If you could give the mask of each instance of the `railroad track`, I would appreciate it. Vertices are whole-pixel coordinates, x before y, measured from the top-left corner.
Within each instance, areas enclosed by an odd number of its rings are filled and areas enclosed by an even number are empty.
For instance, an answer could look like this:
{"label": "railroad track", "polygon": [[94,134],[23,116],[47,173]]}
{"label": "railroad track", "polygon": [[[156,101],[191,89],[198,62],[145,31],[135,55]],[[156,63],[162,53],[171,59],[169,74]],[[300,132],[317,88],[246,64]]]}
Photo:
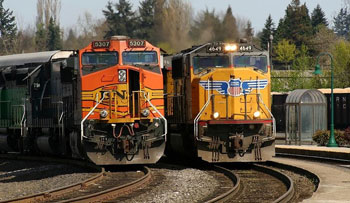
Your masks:
{"label": "railroad track", "polygon": [[[175,164],[170,162],[166,163],[162,162],[155,165],[150,166],[151,168],[152,178],[148,186],[141,189],[115,199],[113,199],[109,202],[222,202],[231,198],[239,188],[239,178],[235,175],[233,171],[217,166],[210,165],[205,163],[203,167],[184,165],[179,163]],[[205,179],[204,183],[207,179],[209,177],[213,178],[211,180],[215,182],[215,192],[213,187],[203,184],[203,180],[198,179]],[[208,197],[203,194],[207,192],[211,194]],[[211,188],[210,192],[205,190]]]}
{"label": "railroad track", "polygon": [[124,174],[110,172],[106,172],[104,180],[99,183],[94,186],[96,187],[85,188],[84,190],[80,190],[71,195],[77,196],[72,198],[68,194],[68,198],[66,197],[58,199],[53,200],[54,203],[58,201],[63,203],[66,202],[98,202],[111,200],[118,197],[144,186],[150,181],[151,177],[151,172],[149,168],[144,166],[142,169],[143,175],[139,175],[142,177],[134,178],[130,178],[130,174],[128,174],[128,178],[126,180]]}
{"label": "railroad track", "polygon": [[[151,176],[150,170],[146,167],[138,168],[133,172],[128,171],[120,172],[107,172],[105,169],[89,163],[81,161],[53,158],[33,157],[21,156],[13,154],[7,155],[1,154],[0,158],[5,159],[9,159],[33,161],[41,161],[70,164],[79,166],[84,168],[88,167],[99,171],[96,175],[90,178],[68,186],[53,189],[35,194],[12,199],[8,199],[1,202],[58,202],[95,202],[108,200],[124,194],[145,184],[150,180]],[[131,175],[136,174],[138,175]]]}
{"label": "railroad track", "polygon": [[[219,166],[208,164],[197,165],[197,170],[204,172],[215,179],[219,186],[200,202],[230,202],[239,201],[248,202],[252,201],[267,202],[284,202],[297,201],[298,199],[295,194],[295,187],[294,182],[298,182],[298,177],[293,179],[284,173],[289,170],[312,179],[317,189],[318,177],[313,174],[299,168],[281,164],[274,162],[268,162],[264,165],[256,164],[222,164]],[[86,162],[82,162],[73,160],[60,160],[54,159],[58,162],[77,164],[83,167],[91,167],[99,170],[99,173],[88,179],[75,184],[36,194],[19,198],[3,201],[6,202],[86,202],[111,201],[122,201],[126,200],[132,202],[132,198],[140,194],[149,195],[152,188],[155,188],[167,181],[161,170],[172,167],[162,165],[152,166],[151,170],[146,167],[127,167],[121,172],[119,167],[117,172],[110,169],[106,171],[102,168],[93,165],[89,166]],[[32,160],[36,159],[32,157],[25,157],[22,159]],[[182,169],[188,169],[188,166],[182,166]],[[38,158],[43,161],[43,156]],[[44,161],[52,161],[50,158],[46,160]],[[15,156],[11,158],[20,159]],[[298,186],[300,189],[304,186]],[[1,158],[5,155],[0,155]]]}
{"label": "railroad track", "polygon": [[293,199],[294,193],[294,184],[291,178],[287,175],[273,168],[255,164],[241,164],[222,164],[223,167],[236,173],[240,180],[240,185],[238,186],[240,189],[235,195],[227,200],[227,202],[257,202],[255,201],[264,202],[288,202]]}
{"label": "railroad track", "polygon": [[[215,196],[204,202],[207,202],[205,203],[223,202],[227,201],[231,198],[239,191],[240,185],[240,179],[234,172],[223,167],[217,166],[213,166],[214,168],[213,172],[220,173],[226,177],[227,178],[220,177],[216,177],[219,182],[220,182],[220,186],[215,193]],[[217,174],[212,174],[213,176],[217,176]],[[230,183],[227,181],[230,180]]]}

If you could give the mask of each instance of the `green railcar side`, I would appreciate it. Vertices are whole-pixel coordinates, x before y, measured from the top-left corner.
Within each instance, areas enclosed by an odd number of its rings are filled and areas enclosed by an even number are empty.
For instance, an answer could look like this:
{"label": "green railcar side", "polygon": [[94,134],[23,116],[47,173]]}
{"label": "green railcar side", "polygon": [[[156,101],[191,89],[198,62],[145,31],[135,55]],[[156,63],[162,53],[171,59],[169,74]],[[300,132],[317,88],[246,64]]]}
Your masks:
{"label": "green railcar side", "polygon": [[20,129],[24,111],[24,105],[27,91],[27,87],[25,85],[24,87],[6,88],[0,88],[0,128],[7,129]]}

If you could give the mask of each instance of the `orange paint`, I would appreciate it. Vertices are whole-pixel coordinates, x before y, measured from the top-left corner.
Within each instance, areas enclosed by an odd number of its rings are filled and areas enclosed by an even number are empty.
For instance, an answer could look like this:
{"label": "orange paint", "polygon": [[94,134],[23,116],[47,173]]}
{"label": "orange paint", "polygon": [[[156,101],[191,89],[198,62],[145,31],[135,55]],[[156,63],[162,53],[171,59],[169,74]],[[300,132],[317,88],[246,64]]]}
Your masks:
{"label": "orange paint", "polygon": [[[147,104],[143,96],[138,96],[139,102],[134,103],[135,98],[130,94],[129,87],[130,89],[129,80],[130,76],[129,71],[139,72],[139,83],[140,91],[146,92],[153,105],[156,106],[158,110],[164,113],[163,84],[163,78],[160,66],[160,49],[146,41],[138,40],[144,42],[132,48],[128,46],[128,40],[124,39],[119,40],[113,39],[114,40],[94,42],[79,51],[79,60],[82,89],[82,106],[83,110],[82,114],[84,118],[88,113],[102,98],[103,92],[108,92],[103,101],[95,110],[92,115],[90,115],[88,119],[100,119],[100,112],[103,108],[112,114],[105,119],[111,118],[115,120],[117,117],[129,118],[133,117],[132,108],[133,105],[139,105],[138,109],[148,108],[151,112],[150,117],[159,117],[159,115],[151,113],[153,110],[150,104]],[[124,51],[150,52],[148,51],[156,52],[158,57],[158,64],[159,69],[153,72],[140,66],[124,65],[122,55]],[[83,75],[83,68],[90,68],[91,71],[101,67],[92,65],[87,65],[87,67],[83,67],[82,60],[83,53],[97,53],[117,52],[118,58],[117,64],[111,66],[100,70]],[[126,81],[119,81],[119,70],[126,70]],[[134,117],[133,119],[140,119],[138,116],[138,118]],[[125,118],[123,120],[119,122],[125,122]],[[153,67],[153,70],[158,67]],[[108,44],[110,46],[104,46]],[[106,63],[105,66],[110,63]]]}

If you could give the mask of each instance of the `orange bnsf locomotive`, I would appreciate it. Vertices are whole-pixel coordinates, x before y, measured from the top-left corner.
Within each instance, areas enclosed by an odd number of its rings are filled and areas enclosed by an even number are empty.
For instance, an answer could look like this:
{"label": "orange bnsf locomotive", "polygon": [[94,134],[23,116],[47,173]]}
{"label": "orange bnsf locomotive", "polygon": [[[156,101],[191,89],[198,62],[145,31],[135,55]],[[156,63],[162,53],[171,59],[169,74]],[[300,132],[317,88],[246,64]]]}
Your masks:
{"label": "orange bnsf locomotive", "polygon": [[140,164],[157,162],[163,154],[165,146],[167,123],[164,117],[164,104],[160,49],[143,40],[134,40],[119,36],[106,41],[95,41],[85,48],[78,51],[55,51],[13,55],[0,57],[0,151],[15,151],[52,154],[88,159],[99,165],[124,164]]}
{"label": "orange bnsf locomotive", "polygon": [[81,76],[82,108],[82,117],[80,125],[79,137],[90,160],[98,164],[133,164],[154,163],[158,161],[163,154],[165,147],[166,131],[167,123],[164,117],[163,80],[161,69],[161,58],[160,49],[143,40],[134,40],[121,36],[115,36],[109,41],[98,41],[94,42],[79,52]]}
{"label": "orange bnsf locomotive", "polygon": [[171,66],[168,58],[169,66],[165,66],[165,84],[168,126],[167,153],[172,154],[192,155],[209,162],[240,162],[265,161],[271,158],[274,154],[275,129],[274,120],[270,110],[271,103],[270,94],[270,75],[269,56],[268,52],[260,50],[254,46],[244,43],[239,44],[217,43],[210,43],[193,47],[171,57]]}

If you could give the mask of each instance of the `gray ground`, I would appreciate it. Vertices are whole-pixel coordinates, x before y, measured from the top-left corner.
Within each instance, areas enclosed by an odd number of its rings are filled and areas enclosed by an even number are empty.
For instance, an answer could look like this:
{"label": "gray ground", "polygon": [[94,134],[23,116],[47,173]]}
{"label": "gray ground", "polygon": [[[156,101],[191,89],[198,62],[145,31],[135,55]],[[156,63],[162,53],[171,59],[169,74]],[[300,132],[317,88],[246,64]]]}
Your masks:
{"label": "gray ground", "polygon": [[0,199],[1,201],[14,198],[30,195],[54,189],[60,187],[67,186],[84,180],[95,175],[95,173],[82,172],[81,173],[82,169],[76,168],[68,165],[60,164],[41,163],[37,162],[0,160]]}
{"label": "gray ground", "polygon": [[152,189],[146,193],[144,193],[131,199],[126,200],[124,201],[128,203],[155,202],[165,202],[169,203],[176,202],[201,202],[202,199],[210,195],[219,185],[218,181],[212,176],[207,173],[207,172],[196,169],[171,170],[169,169],[159,169],[164,177],[162,183],[156,186]]}

